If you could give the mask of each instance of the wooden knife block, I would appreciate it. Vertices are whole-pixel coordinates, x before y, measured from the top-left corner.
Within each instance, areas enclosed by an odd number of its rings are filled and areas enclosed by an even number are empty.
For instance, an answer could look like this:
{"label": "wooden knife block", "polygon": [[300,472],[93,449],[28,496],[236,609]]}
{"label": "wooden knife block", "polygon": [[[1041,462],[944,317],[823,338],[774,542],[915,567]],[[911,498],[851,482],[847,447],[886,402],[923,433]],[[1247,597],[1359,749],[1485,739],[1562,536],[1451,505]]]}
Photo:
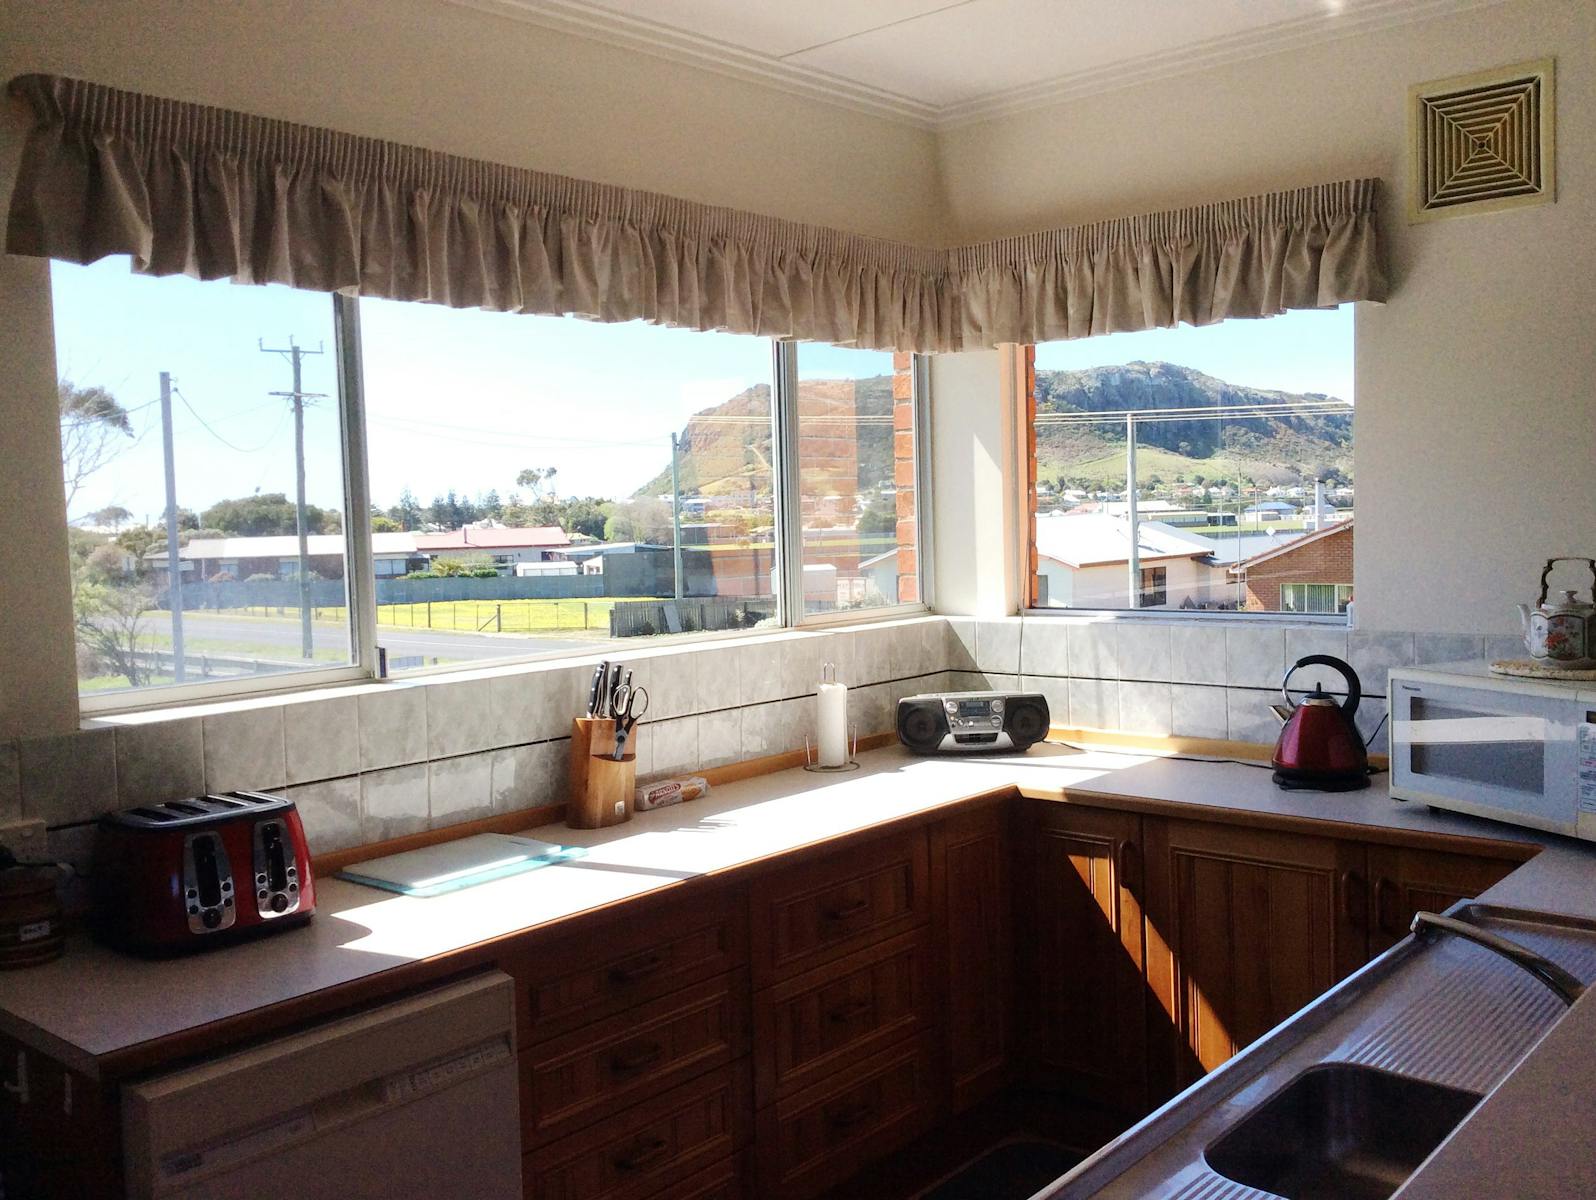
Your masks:
{"label": "wooden knife block", "polygon": [[[634,803],[636,760],[635,749],[629,749],[620,761],[614,759],[615,721],[608,718],[575,718],[573,724],[566,823],[568,827],[582,829],[600,828],[623,823],[631,819]],[[628,747],[634,747],[638,731],[635,727],[628,739]]]}

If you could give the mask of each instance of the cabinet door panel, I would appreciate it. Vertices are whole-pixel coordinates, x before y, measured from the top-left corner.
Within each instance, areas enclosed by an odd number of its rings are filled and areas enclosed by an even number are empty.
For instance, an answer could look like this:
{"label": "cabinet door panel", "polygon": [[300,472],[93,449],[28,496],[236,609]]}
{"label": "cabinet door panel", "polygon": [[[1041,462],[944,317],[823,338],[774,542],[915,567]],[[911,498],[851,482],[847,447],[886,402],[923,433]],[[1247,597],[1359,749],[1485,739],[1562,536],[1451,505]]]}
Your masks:
{"label": "cabinet door panel", "polygon": [[1155,1102],[1194,1081],[1321,994],[1366,961],[1367,939],[1362,923],[1364,851],[1362,845],[1326,838],[1151,818],[1146,821],[1148,852],[1148,915],[1149,975],[1156,997],[1149,1019]]}
{"label": "cabinet door panel", "polygon": [[961,1111],[1000,1087],[1007,1076],[1012,999],[1012,962],[1009,806],[1002,801],[949,819],[934,829],[932,839],[936,927],[940,935],[943,995],[940,1007],[952,1111]]}
{"label": "cabinet door panel", "polygon": [[1396,943],[1407,935],[1414,913],[1423,910],[1439,912],[1461,899],[1471,899],[1503,878],[1517,866],[1519,861],[1383,845],[1372,845],[1368,847],[1370,888],[1369,906],[1371,917],[1369,952],[1373,957]]}
{"label": "cabinet door panel", "polygon": [[1028,871],[1023,994],[1032,1074],[1133,1113],[1145,1108],[1146,1002],[1142,908],[1136,876],[1141,819],[1135,815],[1042,802],[1030,809]]}

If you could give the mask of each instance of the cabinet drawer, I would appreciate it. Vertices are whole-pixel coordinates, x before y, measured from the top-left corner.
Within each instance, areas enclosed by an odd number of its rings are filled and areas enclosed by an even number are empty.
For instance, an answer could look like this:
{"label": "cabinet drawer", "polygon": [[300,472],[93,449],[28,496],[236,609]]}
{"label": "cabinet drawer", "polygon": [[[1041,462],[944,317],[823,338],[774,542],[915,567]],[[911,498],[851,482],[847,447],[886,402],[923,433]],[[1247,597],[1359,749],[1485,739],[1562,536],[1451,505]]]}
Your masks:
{"label": "cabinet drawer", "polygon": [[928,1052],[921,1039],[912,1039],[860,1063],[857,1068],[761,1110],[757,1117],[756,1147],[759,1160],[759,1196],[792,1200],[817,1194],[898,1147],[927,1128],[931,1120],[931,1070]]}
{"label": "cabinet drawer", "polygon": [[676,1186],[734,1154],[746,1137],[743,1114],[748,1101],[741,1071],[723,1067],[531,1153],[522,1160],[525,1200],[640,1200],[662,1194],[676,1194]]}
{"label": "cabinet drawer", "polygon": [[757,993],[755,1000],[755,1094],[758,1107],[813,1083],[875,1051],[920,1030],[926,1022],[928,946],[924,931],[913,931]]}
{"label": "cabinet drawer", "polygon": [[724,1065],[745,1052],[746,979],[740,973],[707,981],[636,1009],[530,1048],[521,1054],[521,1106],[525,1145],[530,1146],[546,1142],[713,1067]]}
{"label": "cabinet drawer", "polygon": [[744,1192],[741,1165],[738,1157],[731,1157],[670,1188],[668,1192],[658,1194],[650,1200],[742,1200]]}
{"label": "cabinet drawer", "polygon": [[754,885],[752,910],[758,935],[754,947],[755,986],[763,987],[925,923],[928,912],[928,850],[923,830],[908,835],[872,841],[783,870]]}
{"label": "cabinet drawer", "polygon": [[746,909],[742,891],[711,893],[691,904],[640,902],[646,909],[643,915],[609,923],[544,943],[501,964],[517,980],[519,1039],[521,1045],[534,1044],[672,992],[692,983],[731,971],[746,962]]}

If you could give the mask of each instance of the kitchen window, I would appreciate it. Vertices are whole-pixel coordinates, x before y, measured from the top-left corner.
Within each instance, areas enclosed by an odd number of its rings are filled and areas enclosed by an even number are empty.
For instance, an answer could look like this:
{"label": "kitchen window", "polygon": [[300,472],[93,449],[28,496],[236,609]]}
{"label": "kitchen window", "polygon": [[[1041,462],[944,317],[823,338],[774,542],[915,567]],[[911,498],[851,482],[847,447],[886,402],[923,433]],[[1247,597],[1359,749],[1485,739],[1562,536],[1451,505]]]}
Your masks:
{"label": "kitchen window", "polygon": [[350,606],[364,579],[351,571],[350,483],[338,317],[331,297],[277,286],[252,287],[132,273],[127,259],[108,259],[89,266],[52,263],[51,272],[78,681],[85,708],[113,705],[178,688],[216,688],[267,679],[276,684],[326,682],[362,673]]}
{"label": "kitchen window", "polygon": [[[1029,349],[1030,397],[1031,609],[1120,612],[1344,614],[1353,589],[1351,539],[1355,507],[1352,374],[1353,348],[1352,305],[1272,317],[1042,344]],[[1312,585],[1280,583],[1307,575]]]}
{"label": "kitchen window", "polygon": [[[648,326],[496,313],[133,274],[124,260],[52,266],[82,699],[88,710],[430,668],[637,647],[662,638],[830,622],[922,606],[922,371],[911,356]],[[172,454],[165,454],[159,379],[170,376]],[[175,482],[174,537],[167,536],[166,459]],[[166,564],[173,539],[180,568],[174,579]]]}

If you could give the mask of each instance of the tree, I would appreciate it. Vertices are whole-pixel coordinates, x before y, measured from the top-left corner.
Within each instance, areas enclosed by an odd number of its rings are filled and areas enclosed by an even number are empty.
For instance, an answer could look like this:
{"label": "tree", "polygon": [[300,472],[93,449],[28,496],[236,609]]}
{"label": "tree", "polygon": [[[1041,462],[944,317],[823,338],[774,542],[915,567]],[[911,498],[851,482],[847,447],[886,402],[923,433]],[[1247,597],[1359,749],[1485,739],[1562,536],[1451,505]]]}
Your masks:
{"label": "tree", "polygon": [[145,633],[145,613],[156,605],[154,589],[146,583],[119,583],[95,580],[84,575],[75,582],[73,597],[74,618],[80,652],[90,661],[80,664],[80,671],[86,674],[112,673],[124,677],[132,688],[144,686],[151,682],[153,658]]}
{"label": "tree", "polygon": [[519,472],[516,478],[516,486],[529,488],[535,501],[542,499],[544,495],[544,487],[548,486],[549,495],[553,494],[552,482],[557,473],[557,468],[548,467],[544,468],[527,468]]}
{"label": "tree", "polygon": [[63,473],[68,512],[84,482],[130,444],[134,437],[130,414],[105,388],[97,387],[80,388],[65,378],[58,380],[58,391]]}
{"label": "tree", "polygon": [[371,528],[374,533],[393,532],[402,531],[402,526],[399,521],[385,514],[378,512],[372,515],[371,522]]}
{"label": "tree", "polygon": [[398,502],[388,510],[388,516],[395,521],[400,529],[408,531],[419,529],[424,520],[425,512],[410,489],[406,487],[401,492]]}
{"label": "tree", "polygon": [[117,505],[110,505],[89,514],[89,521],[98,526],[109,526],[114,530],[119,529],[122,524],[131,519],[132,513],[125,508]]}
{"label": "tree", "polygon": [[496,576],[497,571],[491,558],[485,555],[471,555],[460,557],[441,557],[432,561],[430,571],[433,576],[442,578],[459,577],[485,577],[480,574],[485,571]]}
{"label": "tree", "polygon": [[152,526],[137,526],[119,532],[115,539],[116,543],[124,548],[138,560],[142,561],[145,552],[153,545],[164,540],[165,532]]}
{"label": "tree", "polygon": [[605,524],[604,536],[607,541],[626,541],[668,545],[672,544],[673,527],[671,505],[658,497],[647,497],[615,503]]}
{"label": "tree", "polygon": [[896,497],[875,492],[871,495],[859,515],[857,529],[860,535],[883,535],[895,533],[897,520],[896,509]]}
{"label": "tree", "polygon": [[477,506],[481,517],[497,519],[501,517],[504,506],[497,489],[490,489],[478,497]]}
{"label": "tree", "polygon": [[[293,534],[297,532],[296,505],[282,493],[263,493],[245,497],[219,501],[201,514],[197,524],[216,529],[233,536],[263,536]],[[325,510],[317,506],[306,504],[307,533],[335,533],[341,531],[341,515],[335,510]]]}

